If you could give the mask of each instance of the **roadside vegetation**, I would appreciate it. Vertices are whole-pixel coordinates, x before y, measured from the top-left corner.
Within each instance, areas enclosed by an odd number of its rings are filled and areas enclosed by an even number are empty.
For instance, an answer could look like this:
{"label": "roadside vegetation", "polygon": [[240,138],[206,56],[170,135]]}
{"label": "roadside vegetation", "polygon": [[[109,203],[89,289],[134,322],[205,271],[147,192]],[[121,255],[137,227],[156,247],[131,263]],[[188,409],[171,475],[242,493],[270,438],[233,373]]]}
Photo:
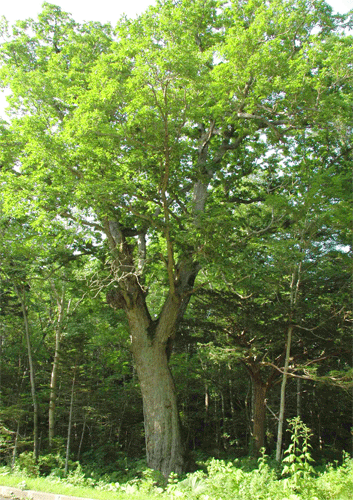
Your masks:
{"label": "roadside vegetation", "polygon": [[256,500],[351,500],[353,491],[353,459],[345,452],[341,461],[316,467],[311,456],[310,431],[297,417],[288,422],[291,430],[291,443],[286,451],[281,465],[262,451],[262,455],[257,461],[248,457],[224,460],[211,458],[197,460],[198,471],[179,477],[172,473],[167,481],[160,472],[148,468],[143,460],[129,462],[125,459],[121,463],[117,463],[115,472],[105,473],[93,464],[84,467],[78,462],[71,462],[69,472],[65,475],[65,460],[59,455],[50,454],[42,457],[35,463],[32,452],[20,454],[14,467],[4,466],[0,469],[0,484],[27,490],[35,490],[102,500],[131,498],[138,499],[160,498],[210,500]]}

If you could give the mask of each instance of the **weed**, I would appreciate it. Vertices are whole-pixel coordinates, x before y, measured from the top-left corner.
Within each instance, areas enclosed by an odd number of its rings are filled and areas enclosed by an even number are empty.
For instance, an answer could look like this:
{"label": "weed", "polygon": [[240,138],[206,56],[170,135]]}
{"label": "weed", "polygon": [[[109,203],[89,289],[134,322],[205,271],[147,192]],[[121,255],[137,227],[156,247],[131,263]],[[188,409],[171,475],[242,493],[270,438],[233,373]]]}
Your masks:
{"label": "weed", "polygon": [[311,476],[315,474],[315,470],[311,464],[314,462],[310,453],[311,448],[310,441],[312,434],[309,428],[301,421],[300,417],[296,417],[288,421],[289,427],[288,431],[291,432],[291,443],[288,448],[284,453],[285,457],[283,461],[285,465],[281,474],[288,476],[285,481],[285,485],[287,483],[297,489],[302,481],[308,481]]}

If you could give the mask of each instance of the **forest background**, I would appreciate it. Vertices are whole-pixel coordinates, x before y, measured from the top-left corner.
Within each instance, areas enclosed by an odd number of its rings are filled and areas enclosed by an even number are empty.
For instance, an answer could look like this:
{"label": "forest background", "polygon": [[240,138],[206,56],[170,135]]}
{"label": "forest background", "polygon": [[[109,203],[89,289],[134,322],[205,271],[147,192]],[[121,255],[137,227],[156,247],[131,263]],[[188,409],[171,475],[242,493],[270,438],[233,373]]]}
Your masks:
{"label": "forest background", "polygon": [[[335,16],[325,2],[235,2],[231,8],[212,2],[162,2],[135,20],[122,19],[114,33],[110,26],[97,23],[77,24],[59,8],[46,3],[37,21],[19,23],[11,35],[3,24],[1,85],[11,88],[9,120],[1,123],[1,415],[3,460],[14,460],[23,452],[34,449],[34,454],[69,450],[72,458],[109,467],[128,456],[140,459],[146,452],[148,464],[165,474],[184,471],[193,460],[184,450],[212,455],[258,455],[264,445],[270,454],[281,440],[278,423],[298,414],[312,430],[316,459],[339,459],[343,450],[352,452],[353,405],[352,390],[351,268],[352,56],[351,17]],[[290,437],[282,432],[286,448]]]}

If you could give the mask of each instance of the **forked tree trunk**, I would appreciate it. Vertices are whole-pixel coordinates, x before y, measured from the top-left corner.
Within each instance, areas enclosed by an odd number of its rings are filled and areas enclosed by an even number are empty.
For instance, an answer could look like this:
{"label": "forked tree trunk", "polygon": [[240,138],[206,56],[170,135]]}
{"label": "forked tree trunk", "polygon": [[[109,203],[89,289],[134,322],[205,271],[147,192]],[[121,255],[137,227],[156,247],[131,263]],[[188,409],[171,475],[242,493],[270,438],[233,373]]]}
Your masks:
{"label": "forked tree trunk", "polygon": [[160,471],[167,478],[172,471],[179,474],[184,471],[184,453],[179,418],[175,385],[168,364],[168,351],[167,347],[170,341],[171,332],[175,330],[181,303],[175,297],[167,299],[158,321],[151,321],[144,299],[141,295],[132,307],[126,309],[131,335],[132,351],[140,385],[143,401],[144,420],[147,463],[149,467]]}
{"label": "forked tree trunk", "polygon": [[147,463],[149,467],[161,471],[166,478],[172,471],[179,474],[184,471],[184,449],[182,441],[175,386],[168,364],[171,343],[179,321],[183,315],[190,296],[185,292],[193,286],[195,277],[198,271],[198,266],[192,263],[182,267],[179,271],[175,285],[175,292],[169,295],[166,300],[158,319],[152,320],[146,304],[145,297],[139,285],[131,279],[129,293],[117,290],[107,295],[107,302],[115,308],[124,308],[127,315],[131,339],[131,347],[140,384],[143,402]]}

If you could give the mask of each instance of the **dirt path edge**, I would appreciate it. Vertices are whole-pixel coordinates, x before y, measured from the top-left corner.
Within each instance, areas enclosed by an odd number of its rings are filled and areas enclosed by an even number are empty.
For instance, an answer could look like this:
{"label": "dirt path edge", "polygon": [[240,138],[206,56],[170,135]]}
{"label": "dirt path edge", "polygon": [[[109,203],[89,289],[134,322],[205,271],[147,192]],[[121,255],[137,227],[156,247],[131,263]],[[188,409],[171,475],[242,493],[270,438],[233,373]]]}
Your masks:
{"label": "dirt path edge", "polygon": [[22,490],[18,488],[4,486],[0,486],[0,496],[5,498],[14,499],[43,500],[94,500],[80,497],[63,495],[59,494],[50,493],[33,491],[34,490]]}

